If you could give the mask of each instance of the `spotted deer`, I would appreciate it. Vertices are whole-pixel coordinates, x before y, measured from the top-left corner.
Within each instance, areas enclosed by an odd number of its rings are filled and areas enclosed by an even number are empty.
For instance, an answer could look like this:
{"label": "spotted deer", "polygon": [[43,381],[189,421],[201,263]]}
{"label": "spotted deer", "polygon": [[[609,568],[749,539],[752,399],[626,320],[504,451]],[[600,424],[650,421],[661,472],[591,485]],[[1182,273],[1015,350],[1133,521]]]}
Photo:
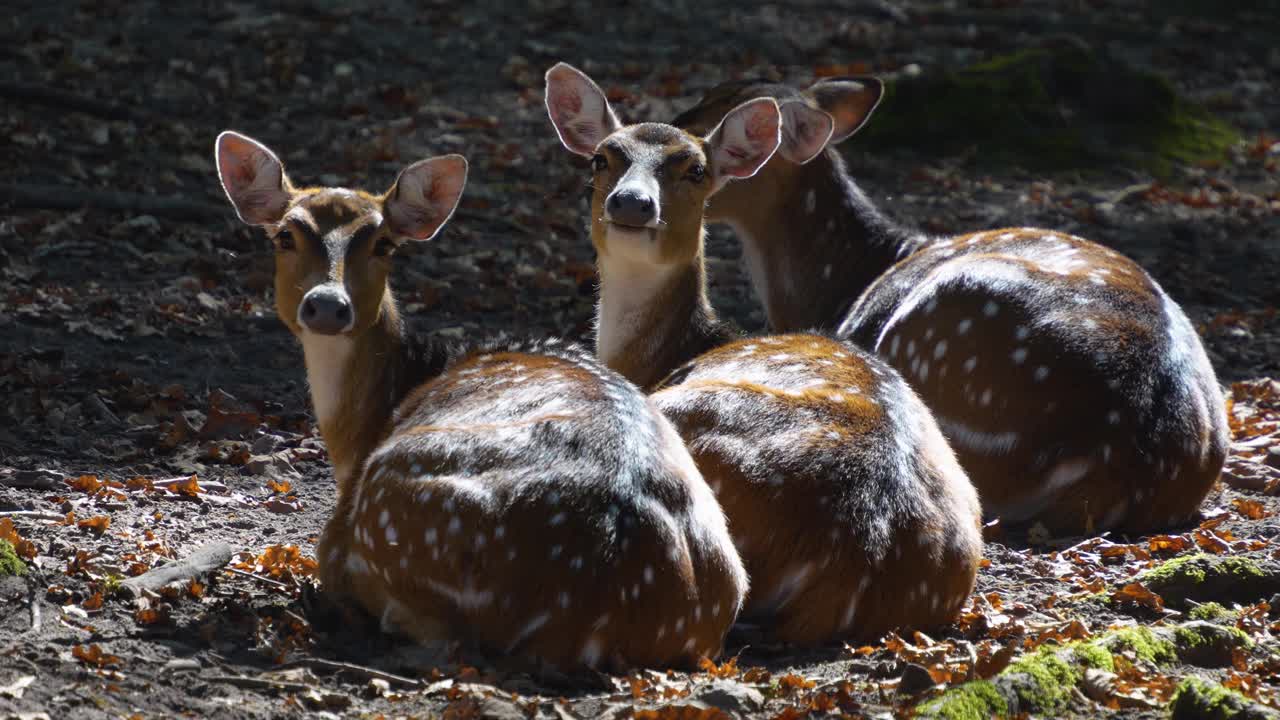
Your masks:
{"label": "spotted deer", "polygon": [[743,612],[784,641],[803,645],[848,638],[876,638],[896,626],[928,627],[952,620],[972,589],[981,551],[978,498],[927,409],[891,367],[851,344],[808,333],[742,339],[716,317],[705,291],[703,207],[711,195],[756,172],[778,147],[780,114],[773,99],[757,99],[733,108],[709,131],[700,136],[660,123],[621,124],[598,86],[574,67],[560,63],[546,74],[546,106],[566,149],[592,159],[591,239],[597,252],[600,281],[597,354],[609,366],[653,392],[652,399],[675,424],[723,506],[753,584]]}
{"label": "spotted deer", "polygon": [[1140,266],[1108,248],[1065,233],[1034,228],[1010,228],[931,238],[889,221],[859,189],[834,146],[862,127],[879,102],[882,85],[873,78],[824,79],[802,91],[757,80],[719,85],[673,123],[695,134],[715,126],[726,110],[762,97],[780,102],[784,129],[780,151],[753,179],[729,186],[712,200],[707,217],[728,224],[740,238],[752,281],[774,330],[824,327],[877,353],[904,374],[931,409],[981,495],[987,514],[1012,523],[1042,523],[1051,530],[1073,532],[1109,529],[1148,532],[1192,517],[1222,468],[1228,443],[1223,396],[1200,340],[1180,308]]}
{"label": "spotted deer", "polygon": [[274,152],[246,136],[224,131],[216,141],[217,169],[227,195],[242,221],[265,228],[275,248],[275,299],[279,316],[301,343],[315,412],[334,467],[338,488],[337,506],[317,546],[318,571],[325,586],[424,643],[460,640],[563,667],[687,666],[718,653],[745,595],[747,580],[720,508],[673,427],[636,388],[581,349],[558,341],[482,343],[470,350],[450,349],[407,332],[387,281],[394,252],[404,241],[429,241],[450,217],[464,188],[468,163],[454,154],[411,164],[382,195],[340,188],[295,188]]}

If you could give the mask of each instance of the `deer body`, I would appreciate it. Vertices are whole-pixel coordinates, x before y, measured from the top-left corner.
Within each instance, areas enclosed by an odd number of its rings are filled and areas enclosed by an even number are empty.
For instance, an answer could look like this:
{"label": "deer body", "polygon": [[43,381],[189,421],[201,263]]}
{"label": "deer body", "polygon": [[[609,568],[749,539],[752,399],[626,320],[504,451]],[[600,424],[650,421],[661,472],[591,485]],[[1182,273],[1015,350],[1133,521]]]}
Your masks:
{"label": "deer body", "polygon": [[806,645],[841,638],[874,638],[897,626],[937,626],[954,618],[972,588],[981,550],[978,498],[924,405],[886,363],[844,342],[810,334],[741,339],[716,318],[705,293],[702,209],[707,198],[731,178],[748,176],[777,148],[778,110],[771,101],[737,107],[705,138],[661,124],[619,124],[597,86],[575,69],[561,63],[548,73],[547,107],[567,148],[594,157],[592,232],[601,280],[597,352],[606,364],[653,392],[652,398],[676,426],[727,513],[730,528],[753,582],[743,614],[769,626],[779,639]]}
{"label": "deer body", "polygon": [[1151,530],[1184,521],[1193,515],[1223,466],[1228,441],[1223,396],[1199,339],[1180,308],[1138,265],[1111,250],[1071,235],[1033,228],[1009,228],[935,239],[913,233],[886,220],[856,186],[833,145],[857,131],[879,101],[880,85],[872,79],[825,80],[802,92],[784,86],[750,82],[729,83],[715,89],[675,124],[695,130],[714,124],[725,109],[752,98],[771,97],[782,103],[784,123],[792,126],[779,152],[757,176],[714,197],[708,217],[728,223],[741,237],[752,278],[775,330],[824,326],[882,356],[905,376],[932,410],[982,497],[987,514],[1014,522],[1042,522],[1051,529],[1072,532],[1100,529]]}
{"label": "deer body", "polygon": [[718,506],[675,430],[640,392],[581,349],[552,340],[539,343],[495,342],[468,350],[447,349],[406,334],[386,282],[390,255],[401,238],[429,239],[449,217],[465,182],[465,162],[455,155],[409,166],[385,196],[340,189],[295,190],[270,151],[245,137],[226,132],[218,139],[218,165],[225,189],[243,220],[268,227],[277,250],[276,295],[280,317],[302,341],[314,405],[338,482],[338,503],[316,549],[323,585],[423,643],[465,639],[500,652],[532,657],[563,667],[688,666],[717,653],[745,595],[746,577]]}

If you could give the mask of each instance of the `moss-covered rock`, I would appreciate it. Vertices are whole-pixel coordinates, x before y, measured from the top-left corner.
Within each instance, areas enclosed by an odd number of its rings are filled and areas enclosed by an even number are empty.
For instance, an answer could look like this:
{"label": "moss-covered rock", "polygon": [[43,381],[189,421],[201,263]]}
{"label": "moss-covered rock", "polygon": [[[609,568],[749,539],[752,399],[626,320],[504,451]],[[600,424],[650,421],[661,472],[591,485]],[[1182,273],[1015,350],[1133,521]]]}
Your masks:
{"label": "moss-covered rock", "polygon": [[1176,646],[1169,637],[1165,637],[1145,627],[1132,627],[1115,630],[1096,640],[1092,641],[1094,645],[1104,648],[1113,653],[1131,651],[1137,659],[1150,663],[1159,665],[1176,661],[1178,657]]}
{"label": "moss-covered rock", "polygon": [[1187,660],[1180,651],[1180,642],[1185,643],[1189,653],[1249,640],[1237,630],[1201,622],[1193,622],[1177,628],[1125,628],[1109,632],[1097,638],[1060,645],[1046,645],[1018,659],[990,680],[970,682],[950,689],[937,698],[916,708],[916,717],[952,720],[986,720],[994,716],[1003,717],[1025,713],[1044,716],[1056,716],[1067,709],[1088,668],[1115,673],[1114,654],[1127,653],[1138,660],[1156,665],[1168,665]]}
{"label": "moss-covered rock", "polygon": [[954,154],[976,147],[978,159],[1014,163],[1039,169],[1091,169],[1103,164],[1120,163],[1143,167],[1158,175],[1167,175],[1175,161],[1190,163],[1220,159],[1239,138],[1236,132],[1203,108],[1179,96],[1166,78],[1140,71],[1075,44],[1049,49],[1033,49],[1003,56],[964,69],[904,77],[889,84],[883,104],[850,147],[902,147],[939,154]]}
{"label": "moss-covered rock", "polygon": [[989,720],[993,717],[1006,717],[1008,713],[1008,705],[1004,698],[990,681],[973,681],[950,690],[935,700],[920,705],[917,709],[916,718],[936,718],[942,720]]}
{"label": "moss-covered rock", "polygon": [[1241,629],[1200,621],[1192,621],[1177,627],[1173,633],[1178,656],[1183,662],[1204,667],[1225,667],[1231,664],[1233,651],[1237,648],[1250,649],[1253,645],[1252,640]]}
{"label": "moss-covered rock", "polygon": [[7,576],[19,576],[25,574],[27,570],[26,565],[17,554],[12,544],[6,540],[0,540],[0,577]]}
{"label": "moss-covered rock", "polygon": [[1188,678],[1179,685],[1170,704],[1170,720],[1280,720],[1280,713],[1269,709],[1217,684],[1194,678]]}
{"label": "moss-covered rock", "polygon": [[1167,605],[1177,608],[1186,607],[1186,600],[1250,603],[1268,597],[1280,590],[1280,573],[1275,564],[1267,561],[1257,561],[1248,557],[1211,555],[1200,553],[1168,561],[1139,575],[1137,579],[1162,597]]}
{"label": "moss-covered rock", "polygon": [[1187,617],[1194,620],[1212,621],[1227,618],[1235,614],[1219,603],[1215,602],[1209,602],[1197,605],[1189,611]]}

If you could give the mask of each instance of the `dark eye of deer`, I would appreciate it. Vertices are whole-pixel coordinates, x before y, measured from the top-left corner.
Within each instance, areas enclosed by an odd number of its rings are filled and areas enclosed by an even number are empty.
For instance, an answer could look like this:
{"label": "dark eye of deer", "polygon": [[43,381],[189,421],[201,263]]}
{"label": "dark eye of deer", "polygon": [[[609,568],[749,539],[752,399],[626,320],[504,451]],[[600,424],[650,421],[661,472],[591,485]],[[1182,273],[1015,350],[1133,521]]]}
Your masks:
{"label": "dark eye of deer", "polygon": [[705,176],[705,167],[701,164],[695,164],[690,166],[686,172],[686,178],[695,183],[701,183]]}
{"label": "dark eye of deer", "polygon": [[276,244],[278,249],[284,251],[290,251],[295,249],[295,242],[291,232],[287,229],[283,229],[276,234],[275,238]]}
{"label": "dark eye of deer", "polygon": [[373,250],[373,256],[378,257],[385,257],[391,255],[395,249],[395,245],[393,241],[387,238],[383,238],[377,242]]}
{"label": "dark eye of deer", "polygon": [[599,172],[606,170],[608,167],[608,159],[602,154],[596,154],[592,159],[592,166],[594,171]]}

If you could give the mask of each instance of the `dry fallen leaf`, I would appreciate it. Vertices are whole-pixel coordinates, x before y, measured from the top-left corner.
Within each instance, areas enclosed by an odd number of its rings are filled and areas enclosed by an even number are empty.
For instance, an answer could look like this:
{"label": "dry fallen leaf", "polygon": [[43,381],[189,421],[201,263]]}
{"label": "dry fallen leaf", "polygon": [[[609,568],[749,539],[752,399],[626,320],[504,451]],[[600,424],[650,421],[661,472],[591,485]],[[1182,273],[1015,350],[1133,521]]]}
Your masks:
{"label": "dry fallen leaf", "polygon": [[36,546],[31,542],[20,537],[15,528],[10,518],[2,518],[0,521],[0,540],[8,541],[13,547],[17,555],[26,560],[30,560],[34,559],[37,553]]}
{"label": "dry fallen leaf", "polygon": [[92,644],[87,646],[79,645],[74,646],[72,650],[72,655],[86,665],[92,665],[100,668],[110,666],[114,666],[118,667],[122,662],[119,657],[105,653],[98,644]]}
{"label": "dry fallen leaf", "polygon": [[1137,582],[1132,582],[1115,591],[1112,595],[1112,601],[1120,603],[1131,603],[1157,611],[1162,611],[1164,607],[1163,599],[1144,585]]}
{"label": "dry fallen leaf", "polygon": [[1256,520],[1264,518],[1271,514],[1262,502],[1256,500],[1241,498],[1235,498],[1232,502],[1233,508],[1241,515],[1246,518]]}
{"label": "dry fallen leaf", "polygon": [[109,516],[104,515],[87,518],[76,522],[78,528],[91,530],[98,535],[102,535],[110,527],[111,521]]}

